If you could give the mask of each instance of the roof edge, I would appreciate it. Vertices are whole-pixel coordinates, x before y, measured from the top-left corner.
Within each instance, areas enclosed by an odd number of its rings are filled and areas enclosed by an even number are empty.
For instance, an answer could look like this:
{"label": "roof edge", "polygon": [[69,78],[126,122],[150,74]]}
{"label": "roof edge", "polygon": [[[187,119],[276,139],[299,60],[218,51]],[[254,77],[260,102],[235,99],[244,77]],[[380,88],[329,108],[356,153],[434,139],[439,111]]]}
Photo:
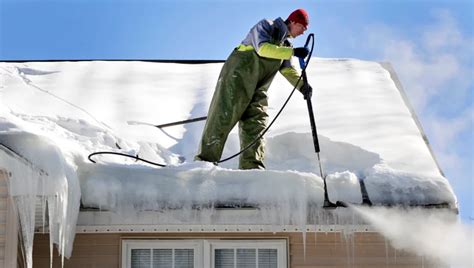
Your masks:
{"label": "roof edge", "polygon": [[433,150],[425,133],[421,123],[417,116],[413,106],[409,100],[407,95],[397,75],[390,62],[379,62],[382,67],[388,71],[390,75],[401,95],[405,104],[408,108],[415,122],[430,153],[439,171],[443,177],[446,177],[440,166],[438,161],[434,154]]}

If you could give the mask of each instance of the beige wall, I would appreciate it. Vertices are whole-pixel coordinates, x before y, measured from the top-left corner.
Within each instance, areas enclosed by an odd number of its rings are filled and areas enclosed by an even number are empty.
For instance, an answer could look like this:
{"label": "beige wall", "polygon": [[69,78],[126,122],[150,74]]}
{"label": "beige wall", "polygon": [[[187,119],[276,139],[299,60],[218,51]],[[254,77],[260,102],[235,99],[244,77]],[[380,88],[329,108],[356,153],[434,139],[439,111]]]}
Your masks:
{"label": "beige wall", "polygon": [[[120,267],[121,254],[120,245],[121,239],[134,238],[164,238],[168,239],[187,238],[207,239],[212,238],[228,238],[232,239],[247,238],[286,238],[289,242],[289,260],[291,268],[328,267],[371,267],[375,268],[394,267],[435,267],[420,257],[414,256],[402,251],[396,251],[386,243],[385,239],[376,233],[357,233],[346,239],[339,233],[306,233],[306,257],[304,251],[303,237],[301,233],[261,233],[257,234],[233,233],[198,233],[188,234],[184,233],[166,234],[123,234],[78,234],[75,241],[73,254],[70,260],[66,260],[65,267],[90,268]],[[47,235],[36,234],[33,255],[35,268],[42,267],[49,267],[49,239]],[[60,267],[60,261],[55,252],[54,267]]]}

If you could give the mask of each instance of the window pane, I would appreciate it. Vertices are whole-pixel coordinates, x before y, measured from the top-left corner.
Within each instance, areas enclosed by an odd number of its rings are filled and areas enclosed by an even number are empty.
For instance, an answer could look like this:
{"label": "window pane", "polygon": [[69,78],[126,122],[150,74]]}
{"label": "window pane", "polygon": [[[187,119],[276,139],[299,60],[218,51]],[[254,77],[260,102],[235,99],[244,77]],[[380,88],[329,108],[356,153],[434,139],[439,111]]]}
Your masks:
{"label": "window pane", "polygon": [[237,249],[237,268],[256,268],[256,249]]}
{"label": "window pane", "polygon": [[215,268],[234,268],[234,249],[216,249],[215,252]]}
{"label": "window pane", "polygon": [[194,250],[192,249],[175,249],[175,267],[173,268],[193,268],[194,266]]}
{"label": "window pane", "polygon": [[131,267],[134,268],[150,268],[151,266],[151,250],[149,249],[132,249],[131,252]]}
{"label": "window pane", "polygon": [[277,249],[259,249],[258,252],[258,268],[277,268]]}
{"label": "window pane", "polygon": [[153,252],[153,268],[173,268],[172,265],[172,249],[154,249]]}

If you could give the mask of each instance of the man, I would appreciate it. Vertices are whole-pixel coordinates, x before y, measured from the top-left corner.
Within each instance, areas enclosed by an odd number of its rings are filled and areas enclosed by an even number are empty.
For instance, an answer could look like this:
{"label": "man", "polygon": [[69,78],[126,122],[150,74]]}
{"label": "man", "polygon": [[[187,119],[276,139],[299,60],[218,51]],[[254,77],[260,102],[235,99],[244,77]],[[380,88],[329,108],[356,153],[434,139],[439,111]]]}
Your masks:
{"label": "man", "polygon": [[[239,122],[239,134],[241,148],[244,148],[254,141],[265,128],[268,115],[266,111],[268,106],[267,91],[275,75],[279,71],[292,84],[305,94],[311,92],[312,88],[301,81],[297,84],[299,76],[298,72],[292,65],[290,60],[292,56],[303,58],[308,56],[308,49],[301,47],[293,49],[287,38],[294,38],[304,33],[308,26],[309,20],[307,12],[302,9],[297,9],[290,14],[285,22],[281,17],[274,20],[261,20],[251,29],[247,36],[238,47],[234,49],[222,68],[210,106],[198,153],[194,160],[206,161],[215,163],[219,161],[228,135],[237,122]],[[239,164],[239,169],[264,169],[264,141],[261,137],[254,145],[240,155]]]}

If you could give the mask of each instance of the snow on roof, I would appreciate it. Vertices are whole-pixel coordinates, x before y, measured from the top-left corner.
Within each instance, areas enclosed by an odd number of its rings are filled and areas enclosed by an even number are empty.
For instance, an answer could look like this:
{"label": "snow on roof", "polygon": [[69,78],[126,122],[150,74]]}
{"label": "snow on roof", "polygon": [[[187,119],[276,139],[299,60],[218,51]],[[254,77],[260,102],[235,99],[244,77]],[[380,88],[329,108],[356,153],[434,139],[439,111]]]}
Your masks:
{"label": "snow on roof", "polygon": [[[193,163],[203,126],[201,122],[167,128],[163,131],[144,124],[131,124],[136,121],[151,124],[158,124],[205,116],[222,63],[190,64],[137,62],[48,62],[0,63],[0,74],[2,78],[0,118],[0,142],[10,147],[36,165],[50,173],[52,178],[62,178],[69,182],[66,189],[53,188],[52,192],[70,193],[68,206],[80,205],[75,197],[80,194],[83,206],[119,211],[129,208],[136,210],[158,210],[231,203],[246,203],[271,210],[288,219],[296,217],[303,221],[308,204],[322,206],[324,190],[313,145],[306,104],[300,94],[296,93],[281,116],[267,134],[266,171],[236,171],[236,159],[216,167],[211,164]],[[397,204],[420,205],[446,203],[456,207],[456,199],[447,180],[443,177],[416,121],[389,71],[379,63],[350,59],[326,59],[314,58],[307,70],[309,81],[314,88],[313,103],[320,141],[322,162],[328,183],[328,193],[331,201],[362,202],[359,180],[363,180],[370,199],[375,204]],[[269,90],[269,113],[271,120],[293,88],[278,74]],[[87,161],[89,153],[106,150],[127,153],[169,165],[165,168],[158,168],[130,159],[112,156],[96,156],[97,165]],[[225,157],[238,151],[238,137],[235,131],[230,134],[224,153]],[[7,156],[1,156],[0,167],[16,173],[6,161]],[[72,181],[81,187],[76,189]]]}
{"label": "snow on roof", "polygon": [[[139,62],[36,62],[32,63],[2,63],[1,73],[4,83],[2,93],[3,113],[29,126],[25,131],[50,137],[58,144],[66,158],[79,170],[91,168],[86,158],[89,153],[100,150],[112,150],[138,154],[153,161],[177,166],[184,158],[188,164],[195,154],[202,129],[202,123],[194,123],[165,129],[167,134],[149,126],[126,124],[135,121],[158,124],[206,115],[221,63],[192,65],[186,64]],[[416,123],[388,71],[378,63],[349,59],[314,59],[308,68],[309,80],[315,91],[313,99],[316,120],[321,142],[321,154],[325,168],[330,177],[337,172],[352,172],[357,178],[365,177],[368,188],[377,188],[377,180],[372,180],[372,175],[382,171],[391,177],[411,177],[414,184],[418,185],[429,180],[435,187],[424,186],[431,192],[439,190],[443,201],[454,202],[454,197],[446,180],[442,176]],[[310,136],[310,129],[305,103],[300,95],[296,94],[280,118],[268,133],[267,160],[268,172],[294,170],[319,174]],[[271,119],[291,90],[291,86],[281,77],[277,76],[269,92],[270,104],[269,111]],[[238,138],[234,131],[229,140],[224,155],[238,151]],[[416,202],[436,202],[440,200],[411,197],[407,191],[407,196],[392,196],[393,201],[415,198]],[[130,163],[125,159],[104,156],[100,163],[113,162],[119,164]],[[413,187],[406,179],[401,185],[394,178],[389,186],[402,189]],[[235,168],[236,160],[221,165],[226,168]]]}

